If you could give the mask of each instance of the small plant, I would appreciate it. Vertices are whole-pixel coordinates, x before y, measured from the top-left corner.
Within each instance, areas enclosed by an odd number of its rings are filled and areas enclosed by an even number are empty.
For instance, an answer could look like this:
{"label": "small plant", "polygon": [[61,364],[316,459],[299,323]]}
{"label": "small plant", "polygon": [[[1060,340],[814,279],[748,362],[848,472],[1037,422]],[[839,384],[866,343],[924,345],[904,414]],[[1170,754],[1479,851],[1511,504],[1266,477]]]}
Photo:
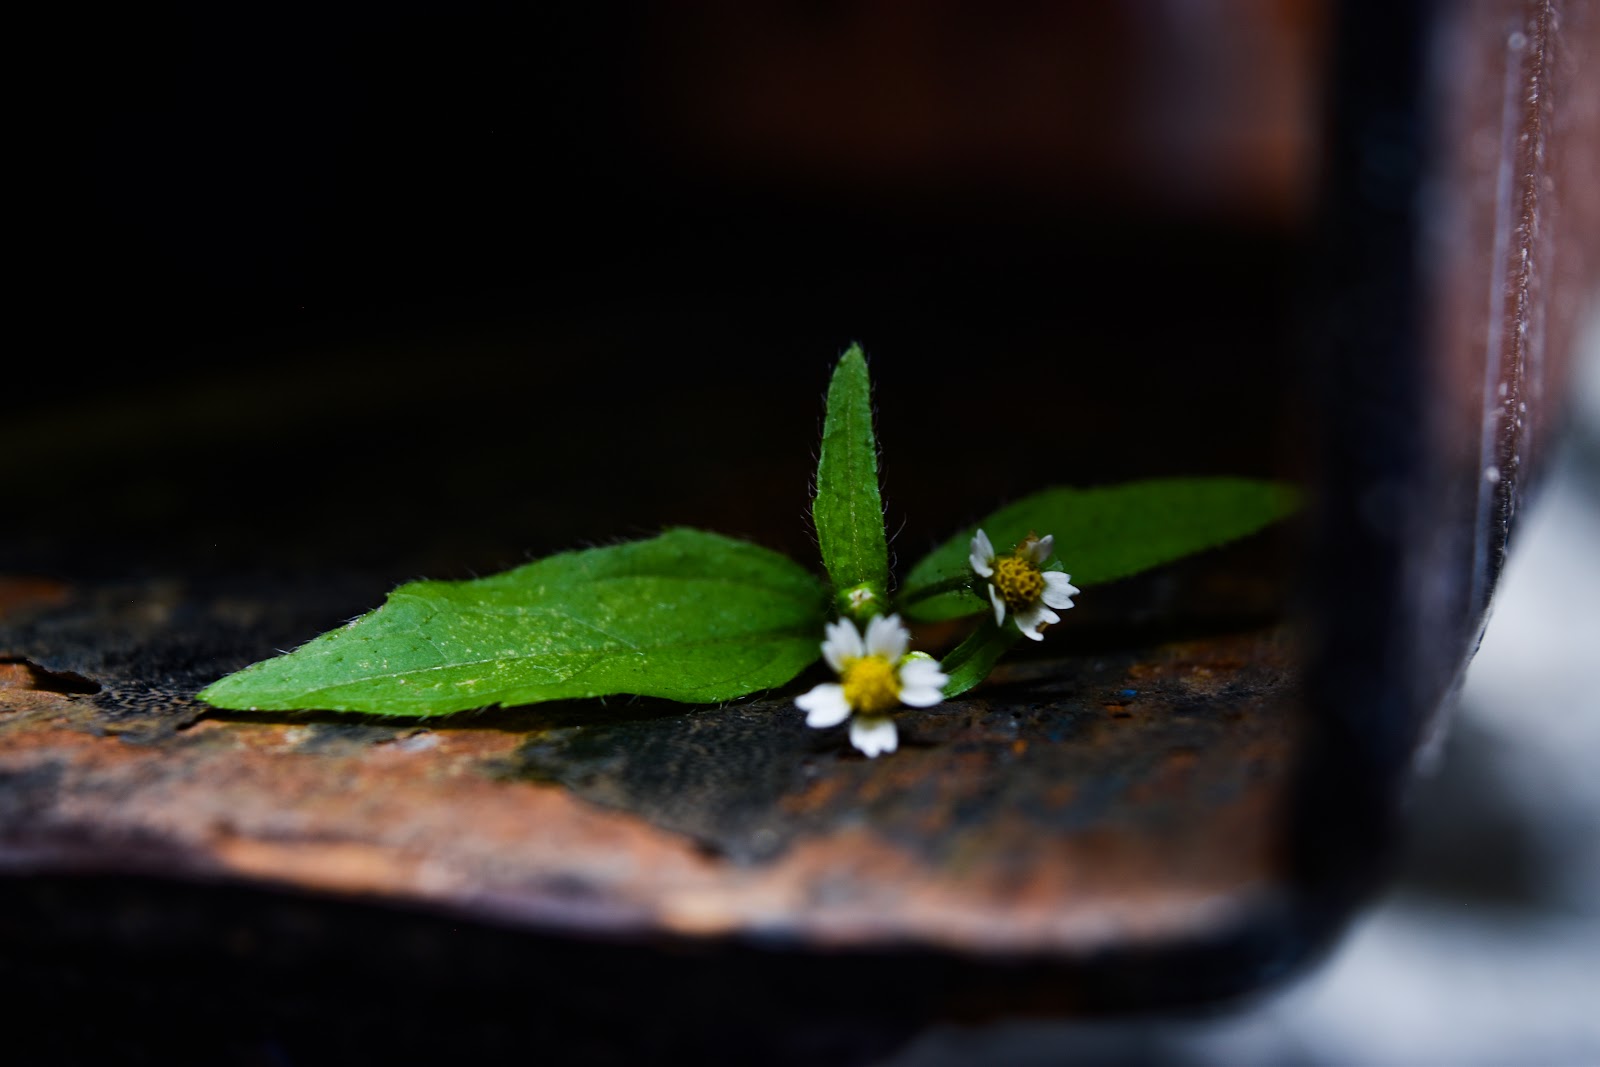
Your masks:
{"label": "small plant", "polygon": [[[390,593],[384,605],[283,655],[253,665],[209,685],[199,696],[217,707],[256,710],[332,710],[425,717],[483,707],[628,693],[710,704],[785,685],[822,655],[838,676],[796,699],[811,726],[828,727],[850,720],[851,743],[870,756],[896,749],[895,709],[927,706],[976,686],[1018,639],[1040,640],[1081,589],[1123,578],[1251,533],[1297,509],[1298,492],[1282,483],[1238,478],[1157,479],[1091,489],[1051,488],[1032,494],[959,531],[910,569],[898,589],[891,583],[867,365],[859,345],[842,355],[830,381],[812,513],[826,581],[779,553],[706,531],[675,527],[651,539],[557,554],[484,579],[409,582]],[[925,621],[982,616],[974,632],[940,661],[912,650],[902,616]]]}

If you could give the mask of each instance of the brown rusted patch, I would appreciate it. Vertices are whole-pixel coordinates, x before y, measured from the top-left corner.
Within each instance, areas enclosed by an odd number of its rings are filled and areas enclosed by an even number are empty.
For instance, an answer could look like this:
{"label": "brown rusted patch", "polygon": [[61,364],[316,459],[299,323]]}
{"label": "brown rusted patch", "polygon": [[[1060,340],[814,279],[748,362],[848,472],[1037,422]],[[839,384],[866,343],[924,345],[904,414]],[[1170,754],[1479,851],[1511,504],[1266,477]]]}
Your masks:
{"label": "brown rusted patch", "polygon": [[[1174,644],[1070,655],[1071,633],[1005,667],[963,699],[900,715],[900,751],[872,761],[851,749],[844,730],[808,730],[790,692],[709,709],[653,701],[579,702],[412,721],[336,714],[218,714],[193,699],[197,688],[266,648],[288,646],[343,616],[346,593],[322,581],[279,603],[168,582],[92,590],[0,630],[11,688],[0,689],[0,869],[31,874],[95,871],[248,882],[442,908],[565,934],[745,938],[869,952],[898,948],[1087,961],[1109,946],[1132,950],[1201,941],[1249,926],[1283,890],[1283,810],[1300,734],[1296,644],[1276,628]],[[34,669],[79,674],[103,686],[94,695],[41,689]]]}
{"label": "brown rusted patch", "polygon": [[[1020,663],[968,698],[902,717],[904,745],[893,757],[868,762],[837,733],[807,730],[787,696],[715,709],[612,708],[585,716],[557,706],[520,724],[469,716],[417,725],[346,717],[202,718],[186,728],[132,737],[109,733],[98,698],[14,688],[0,692],[0,793],[28,818],[0,823],[0,867],[13,871],[114,870],[251,881],[442,906],[551,929],[692,936],[779,936],[834,947],[914,945],[967,952],[1086,954],[1108,947],[1204,937],[1237,923],[1279,888],[1281,810],[1298,731],[1291,644],[1275,630],[1130,654]],[[630,752],[646,760],[629,772],[613,761]],[[1114,706],[1140,709],[1138,717],[1114,719]],[[1121,706],[1104,696],[1137,687]]]}
{"label": "brown rusted patch", "polygon": [[97,693],[101,690],[98,684],[74,672],[66,671],[50,671],[30,662],[19,660],[0,660],[0,689],[10,688],[84,695]]}
{"label": "brown rusted patch", "polygon": [[0,575],[0,618],[20,614],[32,610],[58,606],[66,602],[70,595],[70,588],[64,583],[43,577],[20,575]]}
{"label": "brown rusted patch", "polygon": [[0,689],[30,690],[34,688],[32,672],[25,663],[0,661]]}

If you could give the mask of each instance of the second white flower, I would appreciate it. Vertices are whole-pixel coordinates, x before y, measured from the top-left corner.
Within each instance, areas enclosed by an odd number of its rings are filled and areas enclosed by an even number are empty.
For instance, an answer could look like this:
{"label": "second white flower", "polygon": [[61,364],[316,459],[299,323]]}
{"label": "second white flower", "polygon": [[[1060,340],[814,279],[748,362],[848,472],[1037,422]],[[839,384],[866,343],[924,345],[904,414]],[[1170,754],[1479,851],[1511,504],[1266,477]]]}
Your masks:
{"label": "second white flower", "polygon": [[1025,538],[1009,555],[998,556],[985,532],[980,527],[971,540],[969,561],[975,573],[985,580],[997,624],[1002,626],[1008,610],[1022,634],[1034,640],[1042,640],[1044,627],[1061,621],[1053,609],[1064,610],[1074,607],[1072,597],[1081,591],[1070,583],[1070,574],[1042,570],[1040,566],[1050,559],[1053,549],[1053,536]]}

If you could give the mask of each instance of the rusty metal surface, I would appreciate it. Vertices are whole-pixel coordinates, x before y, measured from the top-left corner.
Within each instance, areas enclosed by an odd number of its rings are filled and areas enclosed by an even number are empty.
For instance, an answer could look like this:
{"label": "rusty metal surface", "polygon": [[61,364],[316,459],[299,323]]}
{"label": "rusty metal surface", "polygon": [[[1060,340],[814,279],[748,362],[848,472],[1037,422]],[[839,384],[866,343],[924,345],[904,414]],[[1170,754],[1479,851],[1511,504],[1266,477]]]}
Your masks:
{"label": "rusty metal surface", "polygon": [[[188,695],[263,622],[236,597],[185,598],[169,582],[43,604],[14,604],[0,682],[0,866],[8,873],[110,872],[230,880],[435,907],[561,933],[789,941],[810,948],[927,948],[982,956],[1035,955],[1081,958],[1101,949],[1195,942],[1239,928],[1280,893],[1283,798],[1296,753],[1295,645],[1282,630],[1268,629],[1146,649],[1023,662],[965,698],[903,717],[904,747],[893,759],[866,761],[835,731],[808,731],[788,693],[714,709],[647,701],[585,702],[395,723],[319,714],[268,716],[208,711]],[[73,620],[97,620],[100,665],[38,654],[41,633],[66,650]],[[191,656],[187,670],[168,663],[176,649]]]}

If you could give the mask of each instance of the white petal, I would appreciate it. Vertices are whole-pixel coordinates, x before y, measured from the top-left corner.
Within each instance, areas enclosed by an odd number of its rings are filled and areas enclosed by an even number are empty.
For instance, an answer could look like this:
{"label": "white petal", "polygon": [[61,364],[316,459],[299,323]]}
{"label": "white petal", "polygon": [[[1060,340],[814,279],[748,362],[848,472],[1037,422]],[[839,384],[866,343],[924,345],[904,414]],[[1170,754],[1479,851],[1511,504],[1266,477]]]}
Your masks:
{"label": "white petal", "polygon": [[1031,549],[1031,559],[1037,565],[1042,564],[1050,558],[1053,550],[1053,535],[1047,535],[1032,544]]}
{"label": "white petal", "polygon": [[850,740],[853,745],[869,757],[875,757],[881,753],[892,752],[897,748],[897,732],[894,722],[889,718],[867,719],[858,718],[852,721],[850,728]]}
{"label": "white petal", "polygon": [[806,725],[815,728],[824,728],[834,726],[844,721],[850,714],[850,707],[845,697],[842,685],[835,683],[824,683],[816,686],[808,692],[796,698],[795,705],[807,712]]}
{"label": "white petal", "polygon": [[850,657],[855,658],[864,654],[862,639],[862,632],[852,620],[847,618],[840,618],[831,624],[833,635],[842,650]]}
{"label": "white petal", "polygon": [[969,555],[969,561],[976,573],[980,576],[986,578],[992,576],[994,553],[993,547],[984,531],[980,527],[972,537]]}
{"label": "white petal", "polygon": [[905,654],[909,643],[909,634],[897,614],[872,618],[868,626],[865,644],[867,654],[881,656],[893,663]]}
{"label": "white petal", "polygon": [[993,605],[995,616],[995,620],[997,626],[1003,623],[1005,614],[1006,606],[996,587],[991,584],[988,588],[989,595]]}
{"label": "white petal", "polygon": [[864,654],[861,636],[853,623],[847,619],[839,619],[825,627],[826,640],[822,643],[822,652],[829,665],[838,673],[842,673],[844,661],[859,658]]}
{"label": "white petal", "polygon": [[937,685],[927,685],[903,686],[900,693],[900,699],[902,703],[910,707],[922,708],[932,706],[941,702],[943,698],[942,687],[949,679],[942,674],[937,676],[939,680]]}
{"label": "white petal", "polygon": [[913,659],[901,668],[901,703],[911,707],[932,707],[944,698],[944,683],[950,680],[950,675],[939,670],[939,663],[930,659]]}
{"label": "white petal", "polygon": [[899,669],[899,679],[902,687],[913,686],[942,686],[947,679],[936,660],[920,658],[908,659]]}
{"label": "white petal", "polygon": [[1071,598],[1082,591],[1070,583],[1070,575],[1060,572],[1048,572],[1042,572],[1042,577],[1045,583],[1045,589],[1041,598],[1048,607],[1059,609],[1068,609],[1074,606]]}
{"label": "white petal", "polygon": [[1017,611],[1014,616],[1019,629],[1026,636],[1034,640],[1042,640],[1043,636],[1041,628],[1045,624],[1053,624],[1059,622],[1059,616],[1041,603],[1036,602],[1024,609]]}

